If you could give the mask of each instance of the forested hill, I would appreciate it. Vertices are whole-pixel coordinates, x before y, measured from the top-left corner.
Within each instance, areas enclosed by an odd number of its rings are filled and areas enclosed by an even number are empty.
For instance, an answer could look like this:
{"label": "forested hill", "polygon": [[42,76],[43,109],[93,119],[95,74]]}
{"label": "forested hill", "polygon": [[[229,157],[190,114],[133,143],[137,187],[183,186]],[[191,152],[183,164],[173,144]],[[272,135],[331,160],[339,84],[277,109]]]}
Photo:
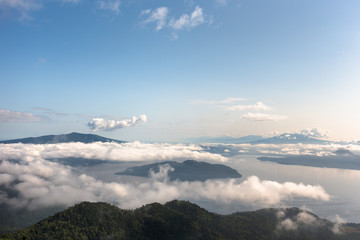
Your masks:
{"label": "forested hill", "polygon": [[[83,202],[56,214],[22,231],[3,235],[3,239],[132,239],[136,240],[165,239],[185,240],[190,239],[239,239],[260,240],[264,239],[271,240],[283,239],[292,240],[299,239],[303,240],[312,239],[322,240],[343,239],[360,239],[360,232],[356,229],[359,225],[338,226],[311,213],[296,208],[282,209],[265,209],[252,212],[235,213],[230,215],[220,215],[209,212],[192,203],[174,200],[163,205],[156,203],[150,204],[135,210],[123,210],[106,203],[95,203]],[[334,232],[343,232],[338,235]]]}
{"label": "forested hill", "polygon": [[160,168],[166,166],[167,166],[173,169],[167,173],[170,180],[193,181],[205,181],[209,179],[230,178],[240,178],[241,174],[236,170],[232,168],[225,165],[219,164],[212,164],[204,162],[200,162],[192,160],[187,160],[181,163],[174,161],[169,161],[154,163],[146,165],[131,167],[122,172],[117,172],[116,175],[125,175],[145,177],[149,177],[149,173],[152,171],[156,173],[160,172]]}

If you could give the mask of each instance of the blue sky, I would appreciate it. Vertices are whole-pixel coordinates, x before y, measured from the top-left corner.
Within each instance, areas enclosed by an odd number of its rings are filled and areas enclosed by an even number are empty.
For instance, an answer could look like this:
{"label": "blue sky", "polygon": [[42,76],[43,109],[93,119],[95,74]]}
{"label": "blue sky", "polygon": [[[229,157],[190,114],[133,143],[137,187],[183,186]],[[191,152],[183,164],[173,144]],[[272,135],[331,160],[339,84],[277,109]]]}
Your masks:
{"label": "blue sky", "polygon": [[[189,137],[230,135],[241,136],[252,134],[266,135],[272,132],[288,132],[315,127],[324,129],[332,139],[360,139],[360,96],[358,92],[360,88],[360,1],[321,0],[317,1],[259,0],[154,1],[150,0],[0,0],[0,130],[2,139],[73,132],[92,132],[96,130],[100,135],[127,140],[158,141],[175,141]],[[90,128],[92,119],[101,119],[96,127]]]}

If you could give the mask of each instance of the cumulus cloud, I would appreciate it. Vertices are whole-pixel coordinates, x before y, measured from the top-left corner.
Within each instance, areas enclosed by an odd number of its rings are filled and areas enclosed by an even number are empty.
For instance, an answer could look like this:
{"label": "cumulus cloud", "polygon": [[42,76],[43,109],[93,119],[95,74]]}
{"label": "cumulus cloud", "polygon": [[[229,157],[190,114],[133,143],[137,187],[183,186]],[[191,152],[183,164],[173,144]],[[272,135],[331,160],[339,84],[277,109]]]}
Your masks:
{"label": "cumulus cloud", "polygon": [[172,29],[176,30],[180,30],[184,28],[188,28],[189,29],[197,26],[205,22],[205,18],[204,17],[202,8],[201,8],[198,6],[196,6],[194,11],[189,15],[188,14],[184,14],[178,19],[174,19],[174,18],[170,20],[169,25]]}
{"label": "cumulus cloud", "polygon": [[[179,181],[169,182],[166,175],[171,169],[167,166],[162,166],[162,170],[157,173],[150,173],[151,179],[140,183],[103,182],[85,174],[77,175],[68,167],[37,157],[31,161],[21,160],[16,162],[4,160],[0,164],[0,178],[2,187],[0,191],[0,203],[15,207],[27,207],[31,209],[41,208],[45,206],[68,205],[83,201],[106,201],[124,208],[135,208],[147,203],[156,202],[165,202],[176,198],[189,199],[204,199],[227,203],[235,201],[244,202],[248,204],[258,204],[262,206],[270,206],[295,197],[308,198],[324,201],[329,201],[329,196],[321,186],[304,185],[289,182],[281,183],[270,181],[264,181],[255,176],[250,177],[243,182],[239,182],[233,179],[221,180],[209,180],[205,182],[185,182]],[[9,196],[5,189],[18,193],[14,196]]]}
{"label": "cumulus cloud", "polygon": [[327,131],[319,128],[313,128],[311,129],[306,129],[300,130],[300,134],[305,135],[303,136],[318,138],[323,138],[327,137]]}
{"label": "cumulus cloud", "polygon": [[248,110],[254,110],[258,111],[262,110],[267,111],[271,110],[271,107],[270,107],[266,105],[262,102],[257,102],[256,104],[247,105],[243,105],[227,106],[222,108],[225,110],[235,111]]}
{"label": "cumulus cloud", "polygon": [[251,121],[261,122],[266,121],[277,121],[284,120],[288,119],[288,117],[284,115],[274,115],[259,113],[248,113],[244,115],[243,114],[242,118]]}
{"label": "cumulus cloud", "polygon": [[32,122],[39,121],[42,119],[36,116],[31,113],[19,112],[8,110],[1,110],[0,108],[0,122]]}
{"label": "cumulus cloud", "polygon": [[131,119],[125,119],[117,121],[115,120],[106,120],[102,118],[95,118],[88,122],[88,127],[94,131],[98,131],[101,130],[106,131],[110,131],[127,127],[132,127],[140,123],[146,123],[147,121],[147,116],[145,115],[141,115],[138,117],[133,116]]}
{"label": "cumulus cloud", "polygon": [[301,135],[305,137],[320,138],[324,138],[328,137],[328,133],[326,130],[319,128],[310,128],[306,129],[292,131],[288,131],[284,132],[277,131],[267,134],[270,136],[289,137],[295,135]]}
{"label": "cumulus cloud", "polygon": [[98,1],[97,4],[99,9],[104,10],[110,11],[116,13],[114,14],[118,14],[120,13],[120,9],[121,1],[119,0],[100,0],[102,1]]}
{"label": "cumulus cloud", "polygon": [[160,30],[166,25],[168,12],[168,8],[166,7],[160,7],[154,10],[149,9],[141,11],[141,15],[147,15],[148,17],[144,22],[145,24],[150,23],[155,23],[156,25],[156,30]]}

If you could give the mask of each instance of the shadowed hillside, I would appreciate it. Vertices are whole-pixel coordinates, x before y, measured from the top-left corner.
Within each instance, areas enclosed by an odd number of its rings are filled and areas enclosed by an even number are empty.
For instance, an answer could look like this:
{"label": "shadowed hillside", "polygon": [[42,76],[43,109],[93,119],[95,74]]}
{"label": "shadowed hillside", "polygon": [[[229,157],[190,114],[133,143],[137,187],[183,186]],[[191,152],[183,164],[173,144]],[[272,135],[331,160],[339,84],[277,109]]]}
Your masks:
{"label": "shadowed hillside", "polygon": [[358,225],[338,226],[311,213],[297,208],[281,209],[266,209],[250,212],[236,213],[229,215],[222,215],[211,213],[200,207],[189,202],[175,200],[162,205],[157,203],[149,204],[134,210],[123,210],[106,203],[95,203],[83,202],[56,214],[22,231],[3,235],[4,239],[135,239],[147,240],[154,239],[177,239],[181,240],[188,239],[247,239],[251,240],[272,239],[304,240],[311,239],[323,240],[340,239],[360,239]]}
{"label": "shadowed hillside", "polygon": [[125,175],[145,177],[149,177],[149,172],[158,173],[161,171],[161,168],[168,167],[169,168],[168,175],[170,180],[193,181],[205,181],[209,179],[228,178],[240,178],[241,174],[236,170],[225,165],[219,164],[212,164],[204,162],[200,162],[192,160],[187,160],[181,163],[174,161],[168,161],[133,167],[131,167],[122,172],[117,172],[116,175]]}

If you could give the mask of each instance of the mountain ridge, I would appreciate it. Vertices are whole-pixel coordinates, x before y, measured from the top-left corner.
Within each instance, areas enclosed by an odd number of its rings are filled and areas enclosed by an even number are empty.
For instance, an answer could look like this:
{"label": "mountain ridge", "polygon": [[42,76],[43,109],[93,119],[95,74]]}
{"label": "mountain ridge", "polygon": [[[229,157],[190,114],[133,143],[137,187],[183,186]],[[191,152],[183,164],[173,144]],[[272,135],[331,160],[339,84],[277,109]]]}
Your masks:
{"label": "mountain ridge", "polygon": [[59,143],[80,142],[85,143],[102,142],[106,142],[125,143],[126,141],[117,140],[108,138],[93,134],[86,134],[74,132],[68,134],[52,135],[45,135],[37,137],[31,137],[23,138],[8,140],[0,141],[0,143],[7,144],[15,143],[34,144],[54,144]]}
{"label": "mountain ridge", "polygon": [[186,142],[199,143],[213,143],[234,144],[241,144],[245,143],[254,144],[295,144],[299,143],[310,144],[330,144],[336,142],[321,139],[306,135],[295,133],[285,133],[275,136],[266,138],[259,135],[250,135],[237,138],[227,136],[217,137],[206,137],[192,138],[186,139]]}

